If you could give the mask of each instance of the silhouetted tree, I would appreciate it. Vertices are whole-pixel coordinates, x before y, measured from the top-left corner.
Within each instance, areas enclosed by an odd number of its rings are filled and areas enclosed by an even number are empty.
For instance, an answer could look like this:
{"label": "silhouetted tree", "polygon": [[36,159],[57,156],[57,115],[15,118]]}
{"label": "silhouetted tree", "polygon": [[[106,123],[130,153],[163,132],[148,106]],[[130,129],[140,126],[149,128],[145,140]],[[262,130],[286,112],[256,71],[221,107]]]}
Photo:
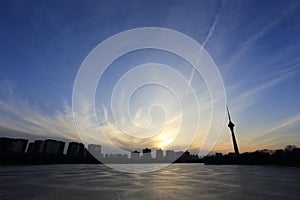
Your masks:
{"label": "silhouetted tree", "polygon": [[297,146],[295,145],[287,145],[284,149],[285,151],[292,152],[293,150],[297,148]]}

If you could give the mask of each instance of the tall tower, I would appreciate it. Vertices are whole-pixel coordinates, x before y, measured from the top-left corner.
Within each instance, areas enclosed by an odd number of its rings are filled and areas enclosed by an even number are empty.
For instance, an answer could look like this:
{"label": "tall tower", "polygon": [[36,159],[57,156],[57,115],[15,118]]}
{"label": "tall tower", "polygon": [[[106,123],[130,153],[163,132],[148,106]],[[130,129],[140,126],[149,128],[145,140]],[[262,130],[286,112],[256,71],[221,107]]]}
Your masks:
{"label": "tall tower", "polygon": [[233,122],[232,123],[231,119],[228,108],[226,105],[228,114],[229,122],[228,127],[230,128],[232,136],[232,140],[234,149],[236,155],[239,155],[239,151],[237,143],[234,132],[234,126],[235,126]]}

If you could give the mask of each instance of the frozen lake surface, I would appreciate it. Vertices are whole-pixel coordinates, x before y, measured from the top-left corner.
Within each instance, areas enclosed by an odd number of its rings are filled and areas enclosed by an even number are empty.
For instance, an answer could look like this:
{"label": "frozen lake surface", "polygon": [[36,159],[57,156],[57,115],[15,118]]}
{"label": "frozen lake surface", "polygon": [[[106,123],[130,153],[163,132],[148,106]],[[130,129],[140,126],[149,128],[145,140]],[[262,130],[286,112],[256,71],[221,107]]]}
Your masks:
{"label": "frozen lake surface", "polygon": [[[70,200],[81,199],[161,199],[263,199],[300,199],[300,169],[296,168],[269,166],[218,166],[198,164],[173,164],[158,171],[147,173],[126,173],[117,171],[102,165],[57,165],[15,166],[4,166],[0,167],[0,199],[30,199],[53,200],[66,199]],[[130,165],[127,167],[142,167]]]}

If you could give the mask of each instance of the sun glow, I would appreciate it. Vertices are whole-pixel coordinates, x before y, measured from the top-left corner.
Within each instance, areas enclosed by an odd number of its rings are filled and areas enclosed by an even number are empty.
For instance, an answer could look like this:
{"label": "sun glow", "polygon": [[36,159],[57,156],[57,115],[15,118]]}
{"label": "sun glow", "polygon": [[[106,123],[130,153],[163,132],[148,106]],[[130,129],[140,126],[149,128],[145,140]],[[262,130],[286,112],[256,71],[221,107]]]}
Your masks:
{"label": "sun glow", "polygon": [[165,149],[173,142],[173,138],[166,137],[171,134],[165,133],[159,136],[158,137],[158,142],[157,147],[161,149]]}

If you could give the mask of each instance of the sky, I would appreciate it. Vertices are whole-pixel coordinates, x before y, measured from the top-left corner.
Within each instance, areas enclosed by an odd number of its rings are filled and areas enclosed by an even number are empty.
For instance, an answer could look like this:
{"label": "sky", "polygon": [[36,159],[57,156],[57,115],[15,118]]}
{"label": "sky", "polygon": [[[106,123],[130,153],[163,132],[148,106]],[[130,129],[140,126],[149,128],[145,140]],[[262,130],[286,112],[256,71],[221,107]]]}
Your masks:
{"label": "sky", "polygon": [[[210,124],[212,110],[210,95],[203,77],[195,72],[193,66],[172,53],[153,49],[147,49],[131,52],[115,60],[104,73],[99,82],[95,96],[95,107],[98,123],[92,120],[89,105],[82,99],[80,111],[87,114],[80,121],[76,129],[72,107],[73,86],[79,69],[88,54],[99,44],[111,36],[130,29],[145,27],[158,27],[170,29],[183,33],[202,45],[217,66],[223,81],[226,94],[226,101],[233,120],[240,152],[253,151],[259,149],[276,149],[291,144],[300,146],[300,96],[299,92],[300,76],[300,2],[295,0],[237,1],[232,0],[222,1],[136,1],[92,1],[31,1],[5,0],[0,3],[0,136],[27,138],[31,140],[48,138],[102,144],[107,152],[116,150],[110,146],[116,146],[122,150],[140,149],[145,147],[181,150],[188,149],[196,154],[202,146],[208,127],[223,126],[212,151],[228,152],[233,151],[230,132],[227,126],[228,120]],[[175,81],[175,96],[171,90],[160,85],[150,84],[136,90],[131,97],[128,104],[122,102],[134,81],[153,79],[164,81],[177,76],[161,66],[153,64],[147,68],[134,68],[147,63],[159,63],[169,66],[180,74],[183,82]],[[122,77],[126,79],[113,94],[115,86]],[[192,124],[196,125],[196,119],[201,122],[195,133]],[[176,95],[183,96],[182,102],[177,102]],[[135,70],[134,76],[126,75],[130,70]],[[195,101],[191,100],[195,95],[199,108]],[[116,100],[111,102],[114,93]],[[221,117],[227,113],[218,113]]]}

